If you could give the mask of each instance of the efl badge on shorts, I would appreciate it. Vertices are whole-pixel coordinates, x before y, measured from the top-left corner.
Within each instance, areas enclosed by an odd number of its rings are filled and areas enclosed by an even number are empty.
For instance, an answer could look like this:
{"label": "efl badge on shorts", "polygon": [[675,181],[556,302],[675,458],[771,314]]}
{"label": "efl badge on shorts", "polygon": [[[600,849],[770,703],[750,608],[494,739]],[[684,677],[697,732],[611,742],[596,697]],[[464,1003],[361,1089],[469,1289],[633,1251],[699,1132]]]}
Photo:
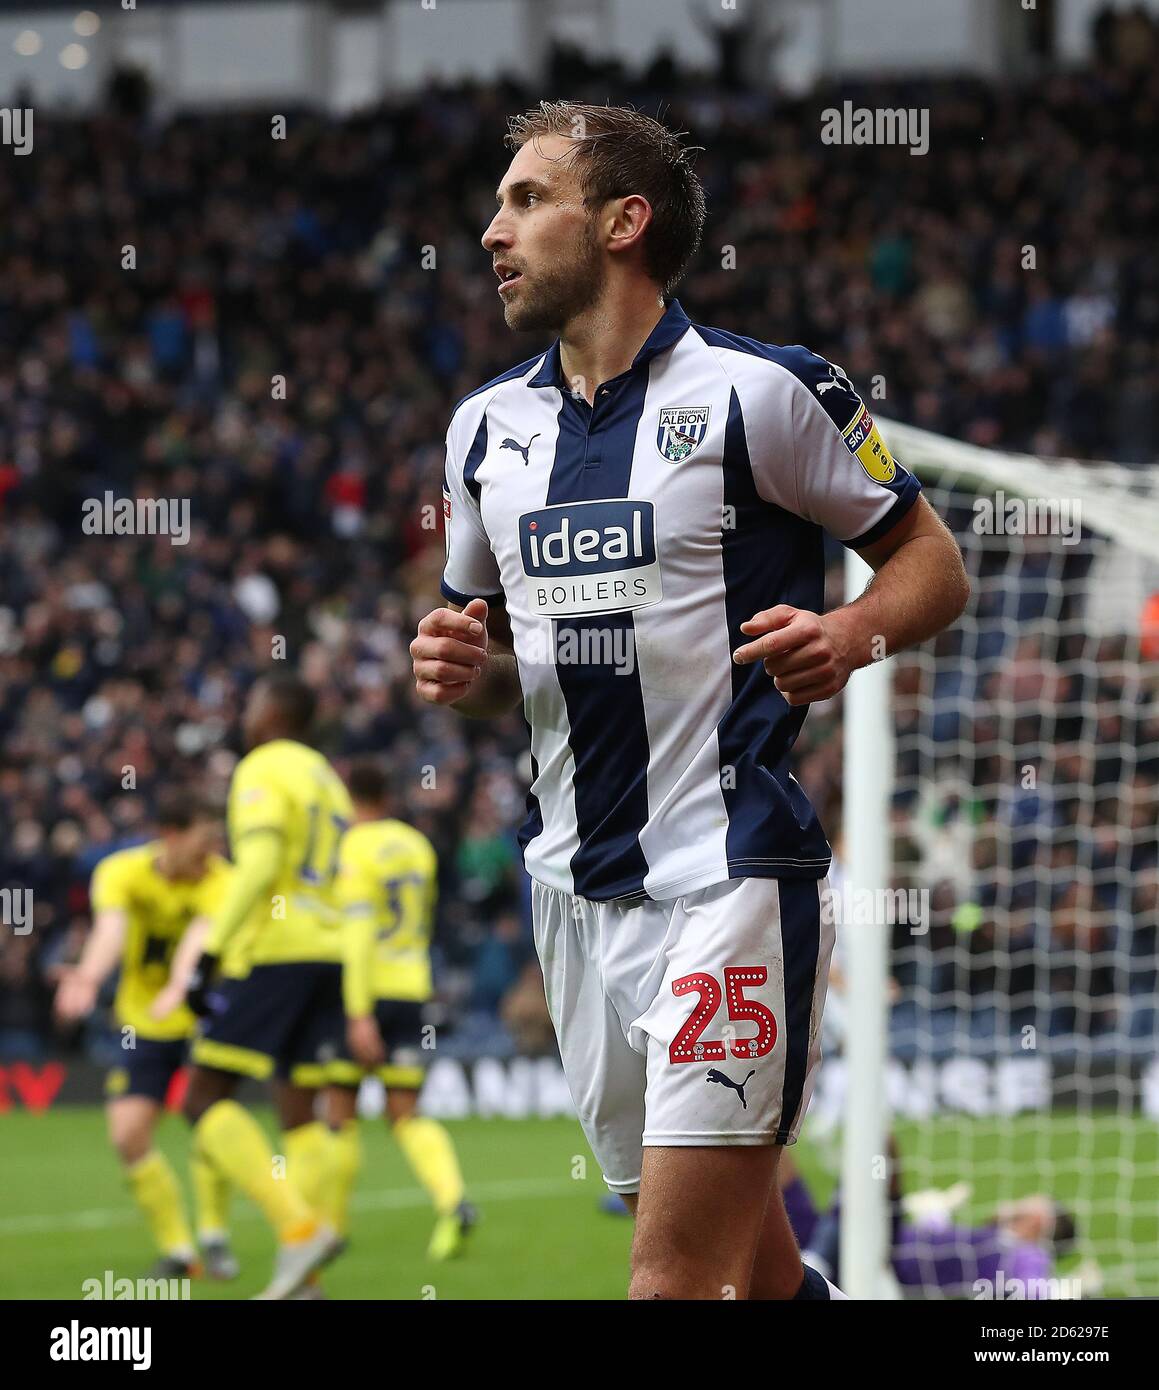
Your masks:
{"label": "efl badge on shorts", "polygon": [[710,407],[676,407],[660,409],[657,436],[657,448],[661,456],[670,463],[681,463],[691,455],[702,442],[707,432]]}

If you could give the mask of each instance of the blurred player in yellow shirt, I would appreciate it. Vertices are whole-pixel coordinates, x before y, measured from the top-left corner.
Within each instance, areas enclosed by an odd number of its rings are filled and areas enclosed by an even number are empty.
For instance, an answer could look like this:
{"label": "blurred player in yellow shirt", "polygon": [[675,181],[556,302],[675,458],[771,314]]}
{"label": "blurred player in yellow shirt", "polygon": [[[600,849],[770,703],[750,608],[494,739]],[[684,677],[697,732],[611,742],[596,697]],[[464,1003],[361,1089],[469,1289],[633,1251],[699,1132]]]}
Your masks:
{"label": "blurred player in yellow shirt", "polygon": [[464,1184],[449,1131],[436,1121],[416,1113],[429,1049],[424,1047],[423,1005],[432,995],[430,944],[437,893],[437,859],[431,843],[418,831],[389,816],[388,783],[383,771],[369,763],[352,770],[349,786],[354,806],[354,824],[341,843],[337,898],[345,918],[343,993],[347,1022],[347,1046],[343,1058],[327,1070],[328,1077],[343,1088],[329,1098],[331,1124],[355,1131],[357,1087],[365,1071],[378,1075],[386,1087],[386,1116],[416,1178],[428,1192],[438,1216],[427,1254],[438,1260],[457,1255],[477,1215],[464,1196]]}
{"label": "blurred player in yellow shirt", "polygon": [[114,1005],[124,1060],[108,1074],[106,1111],[110,1140],[125,1169],[128,1183],[147,1220],[160,1253],[153,1277],[182,1277],[205,1270],[210,1277],[228,1279],[238,1273],[226,1232],[227,1187],[214,1170],[194,1161],[193,1176],[203,1266],[199,1264],[176,1173],[154,1142],[155,1130],[176,1072],[184,1065],[196,1019],[181,1003],[182,990],[173,983],[192,956],[223,898],[230,873],[229,864],[212,850],[220,832],[217,816],[187,792],[173,791],[164,798],[158,818],[159,839],[111,854],[99,862],[93,874],[90,893],[94,924],[77,965],[61,979],[55,1009],[62,1022],[73,1023],[92,1012],[105,979],[119,966],[120,974]]}
{"label": "blurred player in yellow shirt", "polygon": [[[248,752],[235,769],[229,795],[229,837],[234,866],[229,892],[215,917],[188,993],[189,1004],[205,1018],[192,1050],[194,1067],[184,1105],[198,1153],[261,1207],[279,1241],[273,1279],[261,1299],[304,1297],[311,1274],[339,1253],[344,1243],[326,1217],[329,1206],[346,1202],[333,1188],[353,1184],[347,1152],[315,1117],[314,1105],[324,1063],[335,1057],[343,1032],[340,917],[333,902],[339,843],[352,813],[346,787],[325,758],[307,744],[314,711],[314,694],[304,682],[289,673],[265,676],[252,689],[242,718]],[[233,1097],[244,1077],[271,1081],[285,1144],[289,1182],[279,1175],[271,1147],[259,1124]],[[249,969],[240,979],[230,967],[230,955],[243,957]]]}

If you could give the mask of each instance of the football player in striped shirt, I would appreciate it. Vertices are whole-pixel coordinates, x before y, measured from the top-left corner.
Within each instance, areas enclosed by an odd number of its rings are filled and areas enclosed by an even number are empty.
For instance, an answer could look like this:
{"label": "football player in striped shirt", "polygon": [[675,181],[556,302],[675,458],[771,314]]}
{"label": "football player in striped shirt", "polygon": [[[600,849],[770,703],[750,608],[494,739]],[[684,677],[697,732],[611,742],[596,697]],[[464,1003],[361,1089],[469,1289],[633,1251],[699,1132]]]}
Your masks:
{"label": "football player in striped shirt", "polygon": [[[636,1210],[631,1296],[828,1299],[829,1284],[802,1264],[775,1181],[781,1148],[795,1140],[814,1085],[832,930],[820,905],[830,846],[788,759],[811,702],[835,698],[857,667],[932,636],[961,614],[969,589],[958,547],[889,449],[847,375],[802,346],[780,347],[691,322],[673,295],[700,242],[706,201],[680,137],[637,111],[549,102],[510,123],[513,158],[497,189],[498,210],[484,235],[509,328],[557,335],[553,345],[470,394],[453,411],[446,448],[444,605],[424,617],[411,647],[419,695],[477,718],[522,708],[531,731],[533,781],[521,841],[533,888],[533,925],[565,1071],[584,1128],[610,1187]],[[824,611],[824,532],[859,552],[877,573],[856,602]]]}
{"label": "football player in striped shirt", "polygon": [[477,1215],[468,1201],[453,1141],[446,1127],[417,1110],[430,1050],[424,1043],[423,1007],[433,993],[430,948],[437,894],[437,858],[431,842],[419,831],[390,815],[387,777],[377,765],[365,762],[352,769],[348,781],[354,808],[354,823],[341,843],[337,898],[345,918],[343,994],[347,1019],[347,1043],[343,1059],[327,1070],[327,1078],[343,1087],[328,1111],[332,1126],[356,1128],[357,1087],[364,1073],[377,1074],[386,1088],[386,1119],[414,1174],[428,1194],[437,1216],[427,1251],[431,1259],[444,1260],[459,1254]]}
{"label": "football player in striped shirt", "polygon": [[233,1279],[238,1267],[229,1245],[226,1210],[228,1188],[214,1168],[193,1156],[192,1169],[197,1221],[197,1242],[188,1223],[178,1177],[153,1138],[178,1071],[184,1066],[196,1019],[171,991],[179,953],[204,930],[223,898],[230,871],[227,861],[212,849],[220,833],[218,816],[187,791],[172,790],[161,799],[157,840],[109,854],[95,866],[90,891],[94,923],[77,965],[62,978],[55,1001],[57,1016],[67,1024],[91,1014],[106,978],[120,969],[113,1009],[122,1044],[122,1059],[106,1077],[106,1112],[110,1141],[124,1168],[127,1183],[147,1221],[160,1255],[152,1277],[182,1277],[202,1272],[215,1279]]}

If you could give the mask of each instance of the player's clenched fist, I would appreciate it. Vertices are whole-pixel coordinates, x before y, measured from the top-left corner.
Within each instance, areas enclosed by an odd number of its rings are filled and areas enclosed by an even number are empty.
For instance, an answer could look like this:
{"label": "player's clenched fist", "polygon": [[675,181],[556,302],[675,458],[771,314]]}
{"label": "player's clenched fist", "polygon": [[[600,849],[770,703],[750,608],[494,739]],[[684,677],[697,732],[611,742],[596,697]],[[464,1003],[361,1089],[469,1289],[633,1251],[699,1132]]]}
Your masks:
{"label": "player's clenched fist", "polygon": [[459,612],[446,608],[435,609],[420,621],[417,634],[410,646],[417,691],[423,699],[436,704],[452,704],[467,695],[482,672],[487,656],[487,602],[475,597]]}
{"label": "player's clenched fist", "polygon": [[825,617],[782,604],[756,614],[740,626],[742,632],[758,639],[736,648],[732,656],[738,664],[748,664],[760,660],[790,706],[799,706],[830,698],[844,688],[855,665],[844,625],[833,613]]}

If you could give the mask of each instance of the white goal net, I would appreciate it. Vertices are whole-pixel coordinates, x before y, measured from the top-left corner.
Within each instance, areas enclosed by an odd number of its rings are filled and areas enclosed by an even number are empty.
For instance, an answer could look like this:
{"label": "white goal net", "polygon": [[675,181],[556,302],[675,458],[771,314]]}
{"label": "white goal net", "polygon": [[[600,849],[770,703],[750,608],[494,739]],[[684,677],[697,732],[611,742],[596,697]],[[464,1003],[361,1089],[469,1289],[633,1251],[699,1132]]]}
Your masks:
{"label": "white goal net", "polygon": [[[1073,1216],[1076,1237],[1049,1247],[1062,1296],[1159,1296],[1159,470],[1037,459],[980,450],[891,423],[885,435],[960,541],[973,590],[965,616],[938,640],[892,659],[889,683],[849,687],[846,720],[854,722],[853,701],[888,699],[893,741],[885,788],[892,889],[911,889],[922,909],[918,923],[892,921],[879,935],[896,988],[884,1039],[874,1037],[874,1011],[852,1012],[842,1066],[848,1072],[858,1048],[882,1048],[891,1132],[905,1190],[956,1189],[951,1199],[910,1212],[910,1252],[929,1266],[921,1296],[939,1296],[939,1262],[951,1241],[991,1224],[1000,1205],[1041,1193],[1058,1203],[1057,1235]],[[861,1187],[862,1209],[846,1204],[847,1219],[885,1232],[890,1214],[885,1181]],[[850,1086],[846,1114],[866,1130],[852,1173],[881,1147]],[[865,812],[847,783],[845,822]]]}

